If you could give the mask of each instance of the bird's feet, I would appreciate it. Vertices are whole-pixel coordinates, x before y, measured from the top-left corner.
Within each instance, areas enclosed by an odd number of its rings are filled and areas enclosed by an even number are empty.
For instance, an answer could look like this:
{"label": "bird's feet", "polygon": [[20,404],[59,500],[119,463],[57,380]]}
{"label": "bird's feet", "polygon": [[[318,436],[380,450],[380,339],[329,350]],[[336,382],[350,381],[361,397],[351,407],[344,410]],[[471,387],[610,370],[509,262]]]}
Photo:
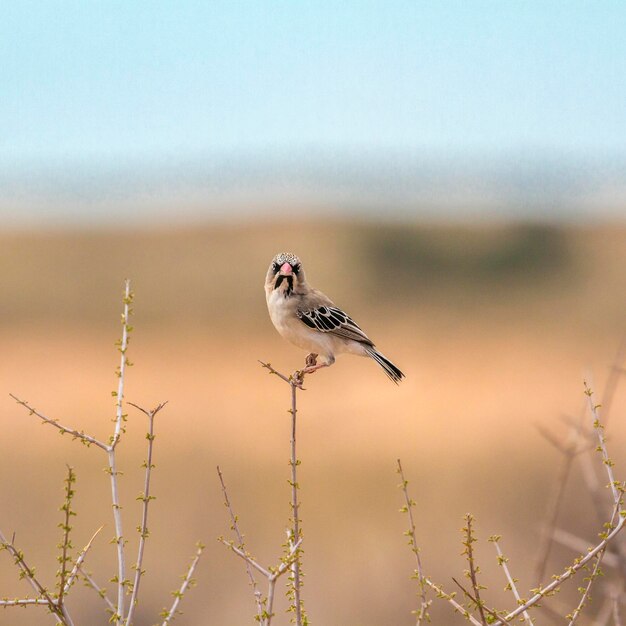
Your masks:
{"label": "bird's feet", "polygon": [[303,383],[305,375],[313,373],[319,369],[330,366],[330,363],[322,363],[318,364],[317,361],[318,354],[312,353],[307,355],[305,362],[305,368],[296,371],[292,376],[293,384],[300,389],[304,390]]}
{"label": "bird's feet", "polygon": [[323,363],[319,364],[316,364],[305,367],[301,372],[304,374],[310,374],[322,368],[328,367],[331,364],[327,363]]}
{"label": "bird's feet", "polygon": [[291,383],[296,387],[301,390],[305,390],[303,386],[305,371],[303,370],[296,370],[291,377]]}

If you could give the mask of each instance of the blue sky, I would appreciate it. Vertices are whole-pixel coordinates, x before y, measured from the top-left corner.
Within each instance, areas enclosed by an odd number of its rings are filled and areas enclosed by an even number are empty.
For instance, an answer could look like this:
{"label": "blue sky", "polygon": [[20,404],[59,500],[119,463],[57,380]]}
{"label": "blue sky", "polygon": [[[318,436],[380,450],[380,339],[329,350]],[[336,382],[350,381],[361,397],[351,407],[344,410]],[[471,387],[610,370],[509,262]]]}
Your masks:
{"label": "blue sky", "polygon": [[156,198],[168,216],[182,200],[204,211],[217,189],[218,203],[236,191],[239,205],[246,206],[263,192],[266,199],[282,193],[286,204],[304,197],[322,199],[333,210],[342,204],[363,205],[376,195],[375,206],[455,206],[464,202],[480,211],[488,197],[492,207],[516,207],[543,215],[546,205],[586,212],[610,205],[612,214],[622,214],[626,183],[626,2],[503,0],[350,2],[258,1],[23,1],[3,4],[0,26],[0,212],[5,224],[28,210],[35,221],[48,215],[72,219],[124,211],[122,204],[136,208],[140,200],[149,212]]}
{"label": "blue sky", "polygon": [[3,166],[75,162],[166,161],[241,154],[263,158],[305,153],[375,155],[391,151],[426,156],[496,157],[503,154],[529,153],[592,158],[626,154],[626,2],[443,1],[379,2],[184,2],[100,2],[84,0],[80,2],[5,2],[0,28],[0,121],[0,156]]}

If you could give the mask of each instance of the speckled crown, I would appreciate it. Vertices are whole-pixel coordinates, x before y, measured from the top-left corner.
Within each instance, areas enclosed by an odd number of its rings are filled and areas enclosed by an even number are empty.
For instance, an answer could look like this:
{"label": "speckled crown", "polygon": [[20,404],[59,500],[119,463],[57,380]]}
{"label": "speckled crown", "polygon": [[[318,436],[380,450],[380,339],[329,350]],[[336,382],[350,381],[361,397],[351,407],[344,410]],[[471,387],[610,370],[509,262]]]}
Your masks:
{"label": "speckled crown", "polygon": [[292,267],[300,264],[301,262],[299,258],[295,255],[291,253],[285,252],[280,252],[274,257],[273,262],[281,267],[284,263],[289,263]]}

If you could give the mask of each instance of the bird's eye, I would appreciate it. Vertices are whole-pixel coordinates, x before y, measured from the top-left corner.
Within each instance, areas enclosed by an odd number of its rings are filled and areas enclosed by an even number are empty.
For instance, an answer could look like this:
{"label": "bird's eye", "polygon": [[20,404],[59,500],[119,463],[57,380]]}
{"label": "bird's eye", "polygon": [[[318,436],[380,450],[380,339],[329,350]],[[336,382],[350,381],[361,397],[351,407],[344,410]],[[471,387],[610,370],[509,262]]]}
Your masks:
{"label": "bird's eye", "polygon": [[292,268],[294,274],[298,275],[300,270],[300,265],[301,264],[297,263]]}
{"label": "bird's eye", "polygon": [[279,270],[279,266],[278,263],[273,263],[272,270],[275,275]]}

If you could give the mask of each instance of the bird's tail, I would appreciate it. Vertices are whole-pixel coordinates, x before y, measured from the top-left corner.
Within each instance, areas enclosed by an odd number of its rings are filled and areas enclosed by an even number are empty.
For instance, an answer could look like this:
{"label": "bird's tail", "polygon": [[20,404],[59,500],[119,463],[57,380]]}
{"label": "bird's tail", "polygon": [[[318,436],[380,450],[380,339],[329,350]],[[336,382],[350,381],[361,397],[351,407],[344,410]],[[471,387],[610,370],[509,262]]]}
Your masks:
{"label": "bird's tail", "polygon": [[402,371],[383,355],[374,348],[369,346],[366,350],[367,354],[373,358],[383,369],[385,373],[394,383],[398,384],[405,376]]}

